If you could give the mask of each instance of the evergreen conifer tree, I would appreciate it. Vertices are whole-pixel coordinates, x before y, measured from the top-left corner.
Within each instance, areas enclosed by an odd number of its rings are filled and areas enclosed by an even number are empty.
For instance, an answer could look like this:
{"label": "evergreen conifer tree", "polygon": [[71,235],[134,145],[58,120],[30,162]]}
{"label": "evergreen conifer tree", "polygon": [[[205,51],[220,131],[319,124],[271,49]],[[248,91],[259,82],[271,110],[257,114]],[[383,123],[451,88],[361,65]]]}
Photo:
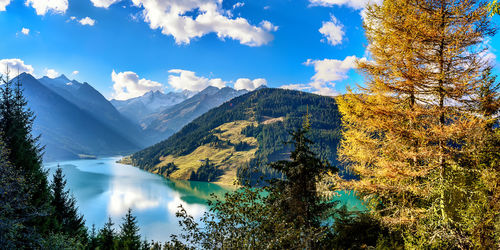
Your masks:
{"label": "evergreen conifer tree", "polygon": [[0,137],[0,225],[0,244],[1,248],[10,249],[35,248],[39,247],[41,243],[41,236],[35,231],[33,226],[27,223],[37,216],[36,208],[28,204],[29,194],[26,181],[22,175],[7,161],[8,157],[8,151],[4,146],[1,136]]}
{"label": "evergreen conifer tree", "polygon": [[337,202],[324,199],[318,190],[317,185],[323,174],[336,171],[336,168],[319,160],[309,147],[312,142],[306,137],[309,127],[309,122],[307,117],[303,127],[292,133],[292,141],[295,147],[291,154],[291,161],[281,161],[271,164],[271,168],[283,174],[286,178],[271,181],[268,186],[254,188],[246,186],[232,193],[227,193],[222,200],[215,197],[214,201],[209,201],[210,213],[205,214],[201,220],[204,225],[203,229],[183,208],[176,215],[182,219],[180,223],[184,228],[184,234],[179,235],[185,242],[178,240],[177,236],[173,236],[171,241],[166,244],[167,249],[299,249],[331,249],[332,237],[331,227],[322,223],[330,217],[334,215]]}
{"label": "evergreen conifer tree", "polygon": [[39,144],[39,137],[34,137],[31,135],[33,123],[35,118],[33,113],[27,106],[27,102],[23,95],[20,77],[16,78],[15,83],[9,79],[9,70],[0,79],[3,84],[0,88],[0,134],[6,146],[9,150],[7,159],[20,173],[29,184],[29,189],[24,192],[30,192],[29,201],[30,205],[38,209],[38,216],[33,219],[30,223],[34,225],[40,233],[44,234],[49,231],[48,225],[50,224],[48,216],[50,196],[46,172],[42,168],[42,152],[43,148]]}
{"label": "evergreen conifer tree", "polygon": [[95,225],[94,223],[91,228],[88,241],[87,248],[88,249],[92,250],[97,248],[98,246],[98,237]]}
{"label": "evergreen conifer tree", "polygon": [[113,228],[114,223],[112,222],[111,217],[108,217],[108,220],[104,225],[102,229],[100,229],[98,236],[98,241],[99,249],[106,250],[111,250],[115,249],[115,246],[116,234]]}
{"label": "evergreen conifer tree", "polygon": [[132,215],[132,210],[129,208],[127,213],[123,219],[123,222],[120,226],[121,231],[119,236],[120,242],[120,248],[124,249],[135,250],[140,249],[141,245],[141,237],[139,234],[139,228],[137,224],[137,221],[136,217]]}
{"label": "evergreen conifer tree", "polygon": [[52,193],[51,205],[53,208],[53,217],[55,221],[54,231],[58,232],[76,239],[82,240],[87,239],[85,223],[83,216],[78,214],[78,210],[75,198],[70,196],[69,191],[66,190],[66,181],[62,169],[58,166],[55,173],[54,173],[52,182],[50,186]]}
{"label": "evergreen conifer tree", "polygon": [[310,146],[313,142],[306,137],[310,127],[309,117],[306,116],[303,127],[292,133],[292,141],[294,148],[290,155],[291,161],[280,161],[270,164],[270,167],[282,173],[285,177],[284,179],[276,179],[271,182],[271,197],[270,201],[279,207],[288,216],[288,222],[293,222],[299,227],[320,227],[322,217],[336,204],[324,200],[317,191],[317,184],[326,173],[332,173],[338,171],[335,167],[323,162],[311,151]]}

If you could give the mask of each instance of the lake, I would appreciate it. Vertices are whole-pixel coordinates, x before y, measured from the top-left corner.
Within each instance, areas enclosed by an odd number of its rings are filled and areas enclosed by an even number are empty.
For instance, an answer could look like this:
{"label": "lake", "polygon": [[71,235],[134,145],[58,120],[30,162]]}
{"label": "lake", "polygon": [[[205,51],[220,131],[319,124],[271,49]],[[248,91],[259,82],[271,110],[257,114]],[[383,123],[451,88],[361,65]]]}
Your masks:
{"label": "lake", "polygon": [[[194,218],[199,219],[208,208],[206,201],[212,192],[220,196],[226,192],[234,189],[204,182],[173,180],[169,180],[131,166],[115,163],[121,157],[109,157],[109,158],[77,160],[48,163],[44,165],[50,172],[49,179],[52,179],[52,174],[59,163],[67,179],[67,186],[76,199],[80,211],[84,216],[89,229],[94,223],[97,228],[101,228],[110,216],[115,224],[115,228],[118,229],[127,210],[131,208],[139,223],[141,235],[149,240],[162,241],[168,240],[171,234],[176,234],[181,231],[175,214],[181,204]],[[361,202],[351,195],[342,195],[339,199],[351,209],[362,207]]]}

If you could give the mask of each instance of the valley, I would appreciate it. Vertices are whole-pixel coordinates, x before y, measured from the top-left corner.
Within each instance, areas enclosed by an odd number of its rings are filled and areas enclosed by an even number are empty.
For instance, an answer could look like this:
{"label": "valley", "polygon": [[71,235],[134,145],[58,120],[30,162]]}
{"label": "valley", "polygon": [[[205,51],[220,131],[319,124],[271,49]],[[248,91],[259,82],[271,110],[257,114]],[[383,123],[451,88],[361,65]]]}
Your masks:
{"label": "valley", "polygon": [[148,92],[142,96],[127,100],[108,100],[99,92],[86,82],[82,83],[68,79],[64,74],[54,78],[45,77],[38,79],[27,73],[23,73],[12,80],[16,83],[19,79],[31,109],[37,115],[33,127],[33,134],[41,136],[41,144],[45,146],[44,159],[49,161],[99,157],[130,154],[167,138],[187,124],[210,109],[216,107],[232,98],[247,92],[226,88],[221,89],[210,87],[199,92],[169,92],[165,94],[158,92]]}
{"label": "valley", "polygon": [[[126,100],[108,100],[88,83],[69,79],[63,75],[56,78],[43,77],[38,80],[28,74],[22,74],[17,78],[22,84],[32,109],[37,115],[33,128],[34,134],[41,134],[41,142],[45,147],[44,160],[51,161],[84,158],[93,158],[117,155],[128,155],[119,162],[132,165],[167,178],[182,180],[195,180],[208,181],[224,185],[232,185],[239,180],[239,173],[245,168],[256,168],[261,175],[272,176],[276,173],[267,169],[267,164],[272,161],[287,159],[292,148],[285,143],[290,140],[289,132],[296,128],[300,127],[306,115],[310,115],[312,127],[311,136],[317,143],[314,147],[316,153],[329,162],[336,163],[336,149],[339,138],[340,120],[334,99],[292,90],[260,88],[251,92],[244,90],[237,90],[227,87],[221,89],[210,86],[199,92],[148,92],[142,96]],[[212,176],[210,180],[196,176],[199,171]],[[200,168],[203,164],[210,165],[209,170]]]}
{"label": "valley", "polygon": [[[166,140],[137,152],[124,158],[121,162],[135,166],[150,172],[174,179],[188,180],[193,179],[200,180],[196,176],[197,171],[202,171],[206,175],[201,180],[228,185],[234,184],[236,180],[243,181],[238,174],[247,168],[255,169],[257,174],[247,178],[254,180],[262,176],[272,177],[277,174],[267,167],[269,162],[280,160],[287,160],[290,152],[293,148],[287,142],[291,140],[289,132],[302,126],[306,116],[310,117],[311,130],[310,137],[315,143],[312,147],[315,153],[325,161],[336,164],[336,152],[337,144],[340,140],[340,116],[337,112],[335,99],[297,91],[279,89],[263,88],[235,98],[211,110],[197,118]],[[199,170],[204,165],[211,165],[208,169]],[[206,179],[207,174],[211,176],[211,180]]]}

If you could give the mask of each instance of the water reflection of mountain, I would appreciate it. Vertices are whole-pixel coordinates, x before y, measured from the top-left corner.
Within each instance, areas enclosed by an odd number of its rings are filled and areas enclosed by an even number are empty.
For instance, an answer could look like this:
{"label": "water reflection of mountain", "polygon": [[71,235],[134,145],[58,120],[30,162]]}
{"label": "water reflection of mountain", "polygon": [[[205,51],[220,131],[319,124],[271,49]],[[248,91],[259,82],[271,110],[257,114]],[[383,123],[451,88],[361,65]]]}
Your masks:
{"label": "water reflection of mountain", "polygon": [[194,181],[179,180],[175,180],[166,180],[165,182],[167,186],[181,194],[181,199],[185,202],[189,204],[202,204],[206,205],[208,199],[212,199],[210,194],[214,194],[219,197],[223,197],[226,192],[231,191],[235,189],[234,187],[225,187],[217,185],[211,183]]}
{"label": "water reflection of mountain", "polygon": [[[67,182],[72,186],[70,190],[73,195],[77,195],[80,200],[88,200],[94,197],[101,195],[106,192],[109,188],[109,181],[110,177],[107,175],[99,173],[89,172],[79,170],[76,165],[70,164],[61,164],[60,167],[63,168],[63,172],[66,177]],[[56,169],[56,165],[49,167],[49,180]]]}

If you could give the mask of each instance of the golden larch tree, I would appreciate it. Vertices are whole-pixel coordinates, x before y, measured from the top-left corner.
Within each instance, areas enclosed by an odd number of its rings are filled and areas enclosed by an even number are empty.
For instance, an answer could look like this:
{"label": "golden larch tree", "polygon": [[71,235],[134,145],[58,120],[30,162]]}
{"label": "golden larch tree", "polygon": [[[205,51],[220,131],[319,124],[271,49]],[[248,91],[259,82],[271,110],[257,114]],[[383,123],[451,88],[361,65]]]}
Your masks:
{"label": "golden larch tree", "polygon": [[339,108],[343,118],[344,131],[339,153],[340,159],[358,176],[358,180],[344,182],[344,187],[352,188],[365,198],[374,214],[390,227],[402,229],[405,233],[405,243],[417,247],[429,246],[438,247],[456,246],[467,247],[476,244],[471,237],[474,222],[465,216],[470,209],[470,203],[477,199],[478,191],[473,186],[477,186],[482,173],[475,158],[485,137],[484,130],[488,123],[484,112],[479,109],[479,91],[487,79],[485,75],[490,65],[487,48],[487,38],[496,32],[491,24],[486,3],[475,0],[385,0],[381,5],[369,5],[363,17],[371,60],[359,61],[359,68],[366,76],[365,86],[358,86],[359,93],[351,91],[339,99]]}

